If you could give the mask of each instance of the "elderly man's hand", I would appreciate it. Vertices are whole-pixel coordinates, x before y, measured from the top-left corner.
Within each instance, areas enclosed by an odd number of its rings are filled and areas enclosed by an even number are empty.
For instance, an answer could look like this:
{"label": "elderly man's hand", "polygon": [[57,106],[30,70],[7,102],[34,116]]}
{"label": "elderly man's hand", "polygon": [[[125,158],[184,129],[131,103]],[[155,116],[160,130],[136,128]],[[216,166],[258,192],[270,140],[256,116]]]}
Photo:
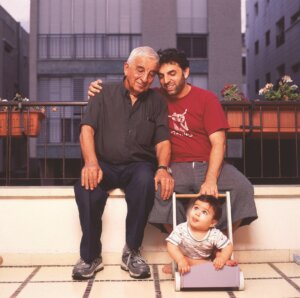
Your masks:
{"label": "elderly man's hand", "polygon": [[159,189],[158,188],[158,184],[160,184],[161,188],[161,198],[164,200],[169,199],[171,196],[173,192],[174,188],[174,180],[172,176],[165,170],[163,169],[159,169],[156,173],[154,180],[155,180],[155,190]]}
{"label": "elderly man's hand", "polygon": [[100,93],[102,89],[101,83],[102,85],[102,80],[99,80],[98,78],[98,80],[91,82],[89,86],[88,93],[88,98],[95,96],[96,93]]}
{"label": "elderly man's hand", "polygon": [[97,186],[101,181],[103,177],[103,173],[98,163],[92,163],[88,164],[85,164],[81,172],[81,184],[83,188],[84,186],[86,190],[92,190],[96,188]]}

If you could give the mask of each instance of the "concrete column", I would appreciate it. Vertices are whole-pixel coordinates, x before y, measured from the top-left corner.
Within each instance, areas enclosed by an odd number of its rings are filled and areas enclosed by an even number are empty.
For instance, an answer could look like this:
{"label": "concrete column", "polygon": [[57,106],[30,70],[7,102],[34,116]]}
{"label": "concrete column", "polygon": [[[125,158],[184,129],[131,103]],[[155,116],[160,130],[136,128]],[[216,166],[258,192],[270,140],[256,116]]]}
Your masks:
{"label": "concrete column", "polygon": [[176,47],[176,36],[177,30],[176,23],[177,19],[176,8],[176,0],[150,0],[142,0],[142,10],[141,14],[142,30],[142,41],[143,45],[151,46],[156,50],[160,49],[164,49],[170,47]]}
{"label": "concrete column", "polygon": [[241,89],[242,85],[242,67],[241,63],[242,57],[241,19],[241,5],[240,0],[222,1],[224,0],[215,0],[213,1],[207,1],[208,9],[208,30],[209,34],[208,39],[208,58],[209,62],[208,81],[208,88],[219,96],[221,96],[220,92],[226,83],[236,83]]}
{"label": "concrete column", "polygon": [[37,44],[38,40],[38,8],[39,0],[31,0],[30,3],[30,35],[29,40],[30,38],[29,47],[29,97],[31,101],[36,101],[38,100],[37,89],[37,70],[38,48]]}

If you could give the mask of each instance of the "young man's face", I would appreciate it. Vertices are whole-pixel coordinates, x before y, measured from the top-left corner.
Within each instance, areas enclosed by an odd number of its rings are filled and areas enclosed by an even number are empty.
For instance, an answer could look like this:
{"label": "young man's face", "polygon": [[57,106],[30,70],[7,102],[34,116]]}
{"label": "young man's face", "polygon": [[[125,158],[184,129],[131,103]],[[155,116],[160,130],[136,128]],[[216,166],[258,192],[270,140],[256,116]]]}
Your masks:
{"label": "young man's face", "polygon": [[189,74],[189,67],[184,70],[175,62],[173,63],[166,63],[161,65],[159,71],[158,70],[158,75],[161,86],[166,93],[171,97],[175,97],[180,98],[181,94],[182,94],[183,90],[187,83],[186,80]]}
{"label": "young man's face", "polygon": [[152,83],[154,79],[158,69],[158,65],[157,61],[152,58],[148,57],[144,57],[138,56],[129,64],[126,62],[124,65],[124,73],[126,77],[125,82],[125,88],[129,89],[130,93],[136,96],[143,92],[148,90]]}
{"label": "young man's face", "polygon": [[189,224],[192,229],[198,231],[206,231],[210,228],[214,227],[217,222],[214,218],[214,211],[210,204],[209,203],[198,200],[197,200],[193,206],[191,207],[188,218]]}

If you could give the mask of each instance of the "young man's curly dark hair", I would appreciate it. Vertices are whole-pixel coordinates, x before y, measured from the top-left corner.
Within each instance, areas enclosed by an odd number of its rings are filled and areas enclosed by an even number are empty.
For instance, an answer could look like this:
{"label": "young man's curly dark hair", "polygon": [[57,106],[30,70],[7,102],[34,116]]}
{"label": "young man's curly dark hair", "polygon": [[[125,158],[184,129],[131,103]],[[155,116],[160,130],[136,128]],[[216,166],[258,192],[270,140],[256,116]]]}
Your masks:
{"label": "young man's curly dark hair", "polygon": [[159,63],[160,65],[164,64],[169,63],[171,64],[175,62],[176,63],[184,70],[189,67],[189,62],[187,58],[185,53],[174,48],[167,48],[169,49],[161,50],[160,50],[157,52],[160,58]]}

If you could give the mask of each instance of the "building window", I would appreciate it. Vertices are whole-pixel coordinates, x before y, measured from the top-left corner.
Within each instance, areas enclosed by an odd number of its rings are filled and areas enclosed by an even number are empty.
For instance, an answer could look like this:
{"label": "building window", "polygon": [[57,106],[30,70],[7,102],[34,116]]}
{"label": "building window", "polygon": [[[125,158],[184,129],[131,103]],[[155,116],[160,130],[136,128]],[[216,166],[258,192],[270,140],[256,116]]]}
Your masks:
{"label": "building window", "polygon": [[181,35],[177,35],[177,48],[180,50],[184,51],[188,58],[207,58],[207,35],[203,35],[195,34],[190,35],[180,34]]}
{"label": "building window", "polygon": [[295,74],[296,73],[300,70],[300,62],[297,63],[292,66],[292,69]]}
{"label": "building window", "polygon": [[295,14],[291,16],[291,25],[293,25],[295,23],[299,20],[300,20],[300,10],[298,10]]}
{"label": "building window", "polygon": [[269,46],[270,44],[270,30],[268,30],[265,34],[265,42],[266,46]]}
{"label": "building window", "polygon": [[285,66],[286,65],[282,64],[278,66],[277,69],[278,76],[281,77],[285,75]]}
{"label": "building window", "polygon": [[259,6],[257,1],[254,5],[255,15],[257,16],[259,12]]}
{"label": "building window", "polygon": [[285,43],[285,24],[284,17],[282,17],[276,24],[276,28],[277,32],[276,37],[276,47],[278,47]]}
{"label": "building window", "polygon": [[110,58],[126,58],[132,49],[141,45],[141,34],[65,34],[58,35],[50,34],[47,35],[39,35],[38,39],[39,43],[39,59],[78,59],[76,58],[85,59]]}
{"label": "building window", "polygon": [[246,40],[245,33],[242,33],[242,47],[246,47]]}
{"label": "building window", "polygon": [[265,79],[266,83],[270,83],[271,81],[271,74],[269,71],[267,74],[266,72]]}
{"label": "building window", "polygon": [[245,76],[246,74],[246,56],[242,56],[242,75]]}
{"label": "building window", "polygon": [[188,82],[193,85],[201,88],[206,89],[208,88],[208,77],[207,75],[197,74],[190,74],[188,78]]}
{"label": "building window", "polygon": [[255,54],[257,55],[259,52],[259,41],[256,41],[255,44]]}
{"label": "building window", "polygon": [[260,87],[259,79],[255,80],[255,94],[258,94]]}
{"label": "building window", "polygon": [[2,40],[3,42],[5,51],[8,53],[12,52],[13,48],[14,48],[12,44],[8,43],[10,42],[4,38]]}
{"label": "building window", "polygon": [[63,142],[70,143],[79,143],[79,135],[81,119],[78,117],[76,118],[64,118],[59,120],[61,121],[60,123],[61,133],[60,131],[61,137]]}

